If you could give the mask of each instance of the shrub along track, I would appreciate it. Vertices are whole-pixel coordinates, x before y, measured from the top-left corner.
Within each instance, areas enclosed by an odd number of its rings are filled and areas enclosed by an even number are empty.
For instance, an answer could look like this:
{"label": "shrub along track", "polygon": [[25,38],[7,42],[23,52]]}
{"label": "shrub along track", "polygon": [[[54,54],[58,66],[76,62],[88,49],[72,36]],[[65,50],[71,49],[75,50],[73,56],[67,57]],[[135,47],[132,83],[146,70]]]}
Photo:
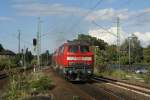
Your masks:
{"label": "shrub along track", "polygon": [[[129,99],[144,100],[149,100],[150,98],[150,89],[143,86],[138,85],[129,83],[127,82],[117,80],[103,77],[93,77],[92,80],[97,82],[99,83],[104,82],[105,88],[107,87],[107,89],[108,89],[119,95],[121,96],[119,97],[123,97],[127,96],[131,98]],[[96,84],[99,86],[100,86],[100,84]]]}
{"label": "shrub along track", "polygon": [[[1,97],[5,89],[5,87],[6,89],[9,81],[9,75],[15,74],[19,74],[17,73],[21,74],[25,71],[30,72],[31,70],[32,69],[28,69],[26,70],[22,68],[12,68],[10,71],[6,70],[0,71],[0,100],[1,100]],[[17,71],[17,72],[16,73],[16,71]],[[14,74],[14,72],[15,72],[15,73]]]}

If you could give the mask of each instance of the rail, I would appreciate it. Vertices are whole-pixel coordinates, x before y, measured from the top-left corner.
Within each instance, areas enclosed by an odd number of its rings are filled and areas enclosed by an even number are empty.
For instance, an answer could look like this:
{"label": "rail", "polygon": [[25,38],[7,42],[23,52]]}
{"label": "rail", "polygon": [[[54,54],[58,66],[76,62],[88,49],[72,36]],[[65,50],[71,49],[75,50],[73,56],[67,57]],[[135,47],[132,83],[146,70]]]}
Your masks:
{"label": "rail", "polygon": [[133,84],[132,84],[125,82],[121,81],[108,78],[102,77],[98,77],[94,76],[93,78],[92,76],[92,80],[97,81],[97,82],[102,81],[114,86],[120,88],[125,89],[132,92],[143,95],[147,97],[150,97],[150,89],[146,87]]}

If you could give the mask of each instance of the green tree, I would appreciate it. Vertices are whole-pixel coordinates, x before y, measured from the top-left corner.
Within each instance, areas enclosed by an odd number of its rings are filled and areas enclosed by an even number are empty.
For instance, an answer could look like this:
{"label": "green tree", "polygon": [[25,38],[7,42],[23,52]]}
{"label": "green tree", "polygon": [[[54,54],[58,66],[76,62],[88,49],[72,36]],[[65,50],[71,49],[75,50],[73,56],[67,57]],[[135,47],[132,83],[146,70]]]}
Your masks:
{"label": "green tree", "polygon": [[0,45],[0,51],[1,53],[4,49],[1,43]]}
{"label": "green tree", "polygon": [[98,39],[95,37],[93,37],[89,35],[79,34],[78,37],[79,38],[75,40],[84,41],[86,41],[92,45],[97,46],[98,46],[100,50],[105,50],[108,44],[105,42],[103,41],[105,40]]}
{"label": "green tree", "polygon": [[98,49],[100,48],[95,48],[95,64],[94,64],[96,69],[97,69],[98,72],[102,72],[105,71],[106,66],[105,66],[108,61],[106,56],[107,56],[105,51],[103,50]]}
{"label": "green tree", "polygon": [[120,59],[121,64],[125,65],[129,64],[129,57],[127,56],[121,56]]}
{"label": "green tree", "polygon": [[25,59],[27,64],[31,64],[32,58],[33,60],[33,56],[31,52],[32,51],[27,50],[29,49],[27,47],[25,54]]}
{"label": "green tree", "polygon": [[[143,49],[141,45],[139,40],[138,39],[134,34],[133,36],[130,40],[130,49],[131,59],[133,59],[133,63],[139,63],[143,61]],[[127,56],[129,52],[129,39],[124,40],[126,41],[121,45],[121,50],[123,54],[122,55],[122,56]],[[124,57],[126,58],[128,57]]]}
{"label": "green tree", "polygon": [[22,66],[21,61],[22,54],[21,53],[19,54],[20,53],[16,54],[14,58],[12,60],[13,63],[17,65],[17,67],[18,67]]}
{"label": "green tree", "polygon": [[51,55],[47,49],[46,52],[41,55],[42,59],[40,60],[42,60],[42,64],[45,65],[51,64]]}
{"label": "green tree", "polygon": [[150,64],[150,45],[146,48],[144,48],[144,60],[145,62]]}
{"label": "green tree", "polygon": [[109,63],[116,63],[118,58],[116,57],[118,56],[117,53],[117,46],[115,45],[111,45],[109,46],[108,46],[106,50],[107,54],[107,58]]}

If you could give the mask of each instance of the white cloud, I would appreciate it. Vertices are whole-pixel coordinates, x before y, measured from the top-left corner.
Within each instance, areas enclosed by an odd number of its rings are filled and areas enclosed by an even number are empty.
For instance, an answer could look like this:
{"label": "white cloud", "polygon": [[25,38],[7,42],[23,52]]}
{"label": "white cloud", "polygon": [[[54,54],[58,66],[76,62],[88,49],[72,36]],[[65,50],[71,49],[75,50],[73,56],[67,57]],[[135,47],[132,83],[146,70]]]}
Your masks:
{"label": "white cloud", "polygon": [[94,11],[85,18],[85,20],[90,21],[102,21],[111,20],[117,17],[120,17],[121,21],[125,21],[124,25],[125,24],[134,26],[137,25],[135,26],[139,25],[141,26],[142,25],[147,25],[147,24],[150,20],[150,8],[148,8],[136,11],[132,11],[127,9],[121,9],[117,10],[112,8],[107,8],[105,9],[99,9]]}
{"label": "white cloud", "polygon": [[[99,39],[101,39],[108,43],[109,44],[117,44],[117,38],[113,35],[109,33],[105,30],[101,29],[91,29],[93,30],[89,30],[89,35],[90,35]],[[134,32],[133,34],[138,37],[138,38],[140,41],[142,46],[145,47],[149,45],[150,45],[150,32],[140,33],[142,32]],[[121,35],[121,43],[123,43],[125,39],[128,39],[126,38],[130,35],[128,34],[127,34],[121,30],[120,33],[121,33],[120,37]],[[116,27],[110,27],[112,28],[108,29],[109,32],[116,33],[116,29],[117,31]]]}
{"label": "white cloud", "polygon": [[146,46],[150,45],[150,32],[140,33],[142,32],[136,32],[132,34],[136,35],[141,42],[142,46],[146,47]]}
{"label": "white cloud", "polygon": [[[117,28],[116,27],[112,27],[108,29],[108,31],[101,29],[95,29],[89,30],[88,34],[89,32],[89,36],[90,35],[99,39],[101,39],[108,43],[109,44],[116,44],[117,42],[117,37],[116,38],[117,35],[116,34],[117,32]],[[121,29],[120,32],[121,33],[120,36],[121,40],[120,38],[122,44],[123,40],[124,41],[127,36],[128,35],[124,33],[126,32],[123,32]],[[110,34],[113,33],[116,35],[116,36],[112,35],[114,34]],[[108,32],[112,32],[110,33]]]}
{"label": "white cloud", "polygon": [[[142,9],[144,10],[133,11],[126,9],[118,9],[118,10],[113,8],[99,9],[95,10],[92,12],[87,16],[84,15],[87,15],[87,12],[89,12],[89,9],[86,9],[72,6],[68,6],[61,4],[57,4],[41,3],[36,1],[38,0],[12,0],[14,1],[17,3],[14,3],[12,7],[16,9],[17,16],[18,15],[25,16],[48,16],[55,15],[62,16],[67,15],[67,16],[71,15],[77,16],[85,16],[85,18],[83,18],[87,21],[103,21],[112,20],[113,18],[120,17],[121,21],[125,21],[124,25],[125,23],[127,26],[144,25],[142,24],[147,25],[146,22],[147,24],[150,20],[149,14],[150,10],[150,8]],[[142,16],[144,17],[141,18],[141,16]],[[140,17],[138,17],[139,15]]]}
{"label": "white cloud", "polygon": [[69,15],[73,14],[80,15],[80,16],[84,14],[82,13],[85,13],[84,9],[79,8],[75,7],[67,7],[61,4],[46,4],[42,3],[44,4],[36,3],[31,3],[29,4],[17,4],[13,5],[13,9],[14,8],[16,9],[18,14],[20,15],[27,16],[42,16],[57,15]]}
{"label": "white cloud", "polygon": [[129,13],[128,9],[126,9],[116,10],[112,8],[109,8],[105,9],[100,9],[95,11],[85,18],[85,19],[90,21],[93,20],[109,20],[116,17],[120,17],[120,19],[127,19],[129,17]]}
{"label": "white cloud", "polygon": [[10,17],[0,17],[0,21],[13,21],[14,19]]}
{"label": "white cloud", "polygon": [[12,2],[17,3],[26,3],[37,2],[39,0],[12,0]]}

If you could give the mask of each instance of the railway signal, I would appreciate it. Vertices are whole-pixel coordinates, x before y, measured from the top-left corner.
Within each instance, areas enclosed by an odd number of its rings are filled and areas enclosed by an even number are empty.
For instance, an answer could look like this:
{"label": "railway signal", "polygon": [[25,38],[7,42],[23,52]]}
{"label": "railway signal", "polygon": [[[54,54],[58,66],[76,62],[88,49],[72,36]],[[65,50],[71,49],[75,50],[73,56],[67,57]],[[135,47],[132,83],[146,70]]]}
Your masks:
{"label": "railway signal", "polygon": [[37,41],[35,37],[33,40],[33,46],[36,46],[37,45]]}

